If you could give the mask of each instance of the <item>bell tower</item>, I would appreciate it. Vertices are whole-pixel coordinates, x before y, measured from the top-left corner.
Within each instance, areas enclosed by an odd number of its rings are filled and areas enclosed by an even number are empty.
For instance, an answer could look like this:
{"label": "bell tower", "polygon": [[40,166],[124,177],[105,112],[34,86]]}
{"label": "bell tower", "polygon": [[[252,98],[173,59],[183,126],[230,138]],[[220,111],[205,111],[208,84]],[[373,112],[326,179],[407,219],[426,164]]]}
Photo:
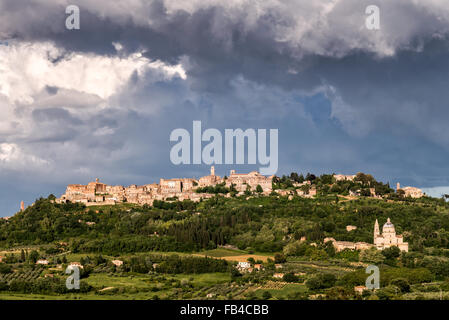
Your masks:
{"label": "bell tower", "polygon": [[215,176],[215,170],[214,166],[211,166],[210,173],[211,176]]}
{"label": "bell tower", "polygon": [[380,231],[379,227],[378,220],[376,219],[374,227],[374,244],[376,239],[379,235],[380,237]]}

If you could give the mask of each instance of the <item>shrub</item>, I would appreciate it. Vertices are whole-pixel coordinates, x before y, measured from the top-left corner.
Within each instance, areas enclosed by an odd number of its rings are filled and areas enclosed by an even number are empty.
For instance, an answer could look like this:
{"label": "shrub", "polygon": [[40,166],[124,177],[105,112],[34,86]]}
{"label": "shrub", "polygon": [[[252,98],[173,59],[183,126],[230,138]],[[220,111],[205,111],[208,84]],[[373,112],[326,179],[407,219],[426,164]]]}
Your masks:
{"label": "shrub", "polygon": [[284,274],[283,279],[286,282],[298,282],[299,278],[292,272],[290,273],[288,273]]}
{"label": "shrub", "polygon": [[335,285],[336,281],[336,279],[335,275],[331,274],[318,274],[310,279],[306,282],[306,286],[311,290],[316,290],[329,288]]}
{"label": "shrub", "polygon": [[262,295],[262,298],[266,300],[270,299],[272,296],[272,294],[268,291],[264,291]]}
{"label": "shrub", "polygon": [[399,288],[402,293],[410,292],[410,286],[407,280],[403,278],[396,278],[398,279],[393,279],[390,283],[390,284],[395,286]]}

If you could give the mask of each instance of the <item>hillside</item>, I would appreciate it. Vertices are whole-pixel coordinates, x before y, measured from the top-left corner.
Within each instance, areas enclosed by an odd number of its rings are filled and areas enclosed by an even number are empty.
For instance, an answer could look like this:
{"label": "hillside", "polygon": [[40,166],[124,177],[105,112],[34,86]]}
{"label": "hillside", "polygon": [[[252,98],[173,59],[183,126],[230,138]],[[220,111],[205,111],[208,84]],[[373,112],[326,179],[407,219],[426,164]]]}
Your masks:
{"label": "hillside", "polygon": [[[365,196],[351,197],[345,195],[352,186],[334,183],[339,189],[320,180],[312,184],[318,189],[315,197],[304,197],[290,194],[283,196],[275,192],[268,196],[253,192],[242,196],[226,197],[218,194],[210,199],[198,202],[186,201],[155,202],[153,206],[128,204],[85,207],[81,204],[57,204],[52,196],[39,199],[31,206],[7,220],[0,220],[0,244],[4,250],[0,273],[4,275],[0,287],[6,289],[5,294],[34,293],[56,294],[49,283],[46,289],[30,289],[16,284],[21,274],[28,274],[35,281],[55,281],[63,278],[63,266],[72,261],[80,261],[84,267],[85,298],[126,293],[135,276],[143,281],[155,281],[159,283],[155,288],[136,284],[137,292],[146,292],[141,298],[208,298],[207,292],[217,290],[229,298],[261,298],[270,296],[299,299],[312,298],[321,294],[329,298],[342,296],[349,299],[361,298],[353,293],[353,285],[363,285],[366,277],[363,267],[370,263],[378,264],[384,274],[383,283],[388,291],[374,296],[378,298],[407,297],[409,291],[421,296],[420,286],[445,288],[449,270],[449,206],[444,200],[425,197],[415,199],[398,195],[387,188],[385,193],[378,197]],[[373,243],[373,228],[376,218],[382,226],[388,218],[392,218],[398,234],[403,234],[410,247],[408,253],[397,250],[336,251],[330,243],[322,243],[325,237],[348,241]],[[237,270],[233,265],[246,259],[254,266],[261,265],[257,271]],[[284,177],[278,180],[278,190],[295,191],[292,180]],[[404,280],[412,289],[396,293],[398,279]],[[184,281],[191,284],[186,288],[173,278],[185,273]],[[206,284],[197,279],[199,274],[213,274]],[[48,265],[36,266],[37,259],[47,259]],[[110,263],[114,259],[120,259],[124,264],[118,267]],[[172,288],[174,281],[183,288],[180,293]],[[349,224],[358,228],[350,232],[345,229]],[[224,257],[223,264],[210,262]],[[113,279],[119,276],[123,279],[122,285]],[[58,294],[67,295],[62,288]],[[231,290],[235,285],[242,290]],[[275,262],[282,268],[277,271]]]}

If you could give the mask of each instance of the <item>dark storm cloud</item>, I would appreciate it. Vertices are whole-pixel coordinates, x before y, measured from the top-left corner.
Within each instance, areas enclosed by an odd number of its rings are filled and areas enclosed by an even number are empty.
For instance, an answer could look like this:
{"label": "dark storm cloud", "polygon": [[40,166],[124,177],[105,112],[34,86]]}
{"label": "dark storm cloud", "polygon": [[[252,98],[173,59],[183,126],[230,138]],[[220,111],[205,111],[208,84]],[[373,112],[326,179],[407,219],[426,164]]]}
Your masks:
{"label": "dark storm cloud", "polygon": [[[168,4],[161,0],[149,1],[139,7],[139,12],[133,12],[131,3],[129,12],[111,12],[107,10],[110,4],[99,1],[97,7],[82,1],[69,4],[79,4],[81,12],[81,30],[69,30],[65,28],[65,5],[61,2],[54,4],[50,1],[30,3],[24,0],[3,0],[1,10],[5,12],[3,28],[14,38],[32,41],[42,41],[51,40],[70,51],[80,51],[111,55],[116,53],[112,42],[121,42],[126,53],[144,49],[148,57],[172,63],[185,55],[191,59],[193,66],[187,71],[197,82],[198,90],[206,89],[213,90],[223,89],[237,73],[255,81],[280,84],[287,88],[300,87],[308,90],[321,83],[322,79],[308,72],[307,77],[301,75],[302,69],[315,65],[315,57],[325,56],[334,57],[351,56],[354,52],[385,53],[385,46],[400,50],[417,49],[430,38],[448,31],[447,20],[441,18],[437,10],[424,10],[418,5],[404,0],[393,3],[385,1],[375,1],[381,8],[383,34],[379,35],[363,29],[365,7],[372,3],[368,1],[354,1],[350,0],[339,2],[327,16],[323,16],[322,23],[311,21],[318,28],[310,30],[301,30],[301,20],[307,21],[307,12],[295,12],[296,7],[301,1],[287,3],[285,8],[281,5],[265,8],[255,19],[254,25],[246,26],[252,8],[232,10],[223,5],[210,5],[200,6],[192,12],[180,9],[167,12]],[[279,29],[292,33],[305,31],[299,42],[278,39],[282,33]],[[349,38],[354,34],[361,39],[356,45]],[[145,17],[149,23],[141,23],[136,16]],[[9,17],[22,17],[23,20],[13,20]],[[213,78],[215,86],[210,85],[209,78]],[[305,7],[313,12],[319,10]],[[294,76],[289,70],[298,72]],[[329,24],[326,28],[321,26]]]}

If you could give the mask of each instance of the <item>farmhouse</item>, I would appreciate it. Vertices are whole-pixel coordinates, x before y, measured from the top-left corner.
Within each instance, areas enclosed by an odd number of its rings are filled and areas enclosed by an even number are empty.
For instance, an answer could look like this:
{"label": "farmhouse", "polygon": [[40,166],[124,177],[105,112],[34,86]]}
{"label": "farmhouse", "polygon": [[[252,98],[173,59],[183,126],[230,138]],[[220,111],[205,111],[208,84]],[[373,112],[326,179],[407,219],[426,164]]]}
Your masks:
{"label": "farmhouse", "polygon": [[123,261],[119,260],[112,260],[111,262],[116,266],[118,267],[123,265]]}
{"label": "farmhouse", "polygon": [[242,272],[246,272],[250,270],[251,268],[251,264],[248,262],[238,262],[237,267],[238,270]]}

